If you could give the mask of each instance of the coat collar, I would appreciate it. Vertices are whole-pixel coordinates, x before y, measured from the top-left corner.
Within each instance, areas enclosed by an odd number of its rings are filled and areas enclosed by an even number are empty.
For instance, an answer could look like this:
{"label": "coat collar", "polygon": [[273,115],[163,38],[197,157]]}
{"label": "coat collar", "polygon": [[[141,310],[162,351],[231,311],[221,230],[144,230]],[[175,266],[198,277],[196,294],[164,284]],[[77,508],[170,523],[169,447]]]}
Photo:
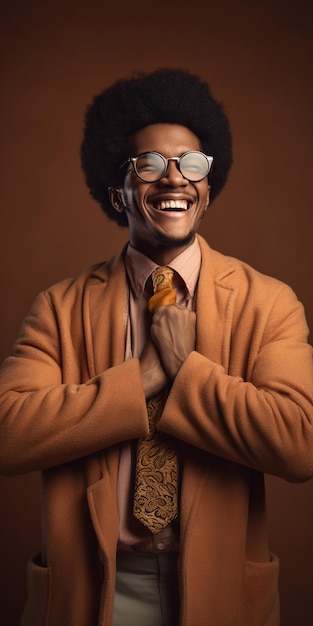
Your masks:
{"label": "coat collar", "polygon": [[[105,369],[123,362],[125,345],[124,338],[124,333],[128,310],[128,290],[124,260],[127,247],[127,243],[121,251],[110,260],[95,267],[90,277],[84,301],[83,310],[86,337],[87,355],[90,377],[94,376]],[[227,368],[229,355],[228,350],[233,308],[236,291],[236,282],[234,278],[236,271],[236,264],[234,259],[225,256],[213,250],[201,236],[197,235],[201,251],[201,268],[196,298],[197,324],[197,350],[204,355],[221,364]]]}

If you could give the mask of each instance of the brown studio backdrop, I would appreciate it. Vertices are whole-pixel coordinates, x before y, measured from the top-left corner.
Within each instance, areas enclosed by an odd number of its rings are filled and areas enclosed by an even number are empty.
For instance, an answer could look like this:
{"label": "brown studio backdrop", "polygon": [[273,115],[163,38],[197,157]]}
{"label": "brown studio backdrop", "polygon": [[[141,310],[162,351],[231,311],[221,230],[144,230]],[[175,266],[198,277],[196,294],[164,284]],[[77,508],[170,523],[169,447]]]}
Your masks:
{"label": "brown studio backdrop", "polygon": [[[22,321],[38,291],[65,277],[76,274],[84,267],[110,256],[126,241],[127,233],[108,221],[90,198],[80,169],[79,154],[84,110],[92,95],[117,78],[128,75],[134,70],[151,70],[163,65],[182,66],[200,74],[209,81],[216,96],[224,102],[233,128],[235,162],[226,189],[212,206],[200,231],[211,245],[225,253],[240,257],[252,265],[289,283],[305,306],[309,325],[313,330],[312,177],[312,10],[310,1],[267,0],[212,3],[202,0],[193,8],[160,2],[152,16],[147,15],[146,3],[121,3],[117,6],[95,1],[5,1],[1,4],[2,86],[1,123],[1,313],[1,361],[9,352]],[[272,549],[280,555],[281,565],[282,626],[310,626],[313,612],[312,587],[313,539],[313,482],[294,486],[269,476],[268,481],[269,527]],[[8,478],[1,477],[0,558],[0,620],[6,626],[17,626],[25,597],[25,568],[28,557],[40,549],[39,475],[33,475]]]}

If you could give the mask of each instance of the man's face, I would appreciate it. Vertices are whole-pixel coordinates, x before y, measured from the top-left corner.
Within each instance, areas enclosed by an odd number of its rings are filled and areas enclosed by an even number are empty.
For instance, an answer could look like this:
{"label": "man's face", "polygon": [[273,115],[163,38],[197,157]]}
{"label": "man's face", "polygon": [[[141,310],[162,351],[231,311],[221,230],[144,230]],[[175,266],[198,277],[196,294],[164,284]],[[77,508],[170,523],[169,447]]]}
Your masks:
{"label": "man's face", "polygon": [[[191,244],[209,203],[209,187],[207,177],[199,182],[190,182],[182,176],[175,161],[169,161],[167,170],[163,177],[157,182],[144,182],[138,178],[130,163],[123,186],[119,192],[120,204],[112,204],[119,210],[125,210],[128,221],[131,245],[157,262],[168,262]],[[187,151],[200,151],[201,147],[198,137],[186,127],[179,125],[162,123],[148,126],[135,133],[130,140],[130,156],[135,157],[147,152],[154,151],[159,153],[166,157],[179,157]]]}

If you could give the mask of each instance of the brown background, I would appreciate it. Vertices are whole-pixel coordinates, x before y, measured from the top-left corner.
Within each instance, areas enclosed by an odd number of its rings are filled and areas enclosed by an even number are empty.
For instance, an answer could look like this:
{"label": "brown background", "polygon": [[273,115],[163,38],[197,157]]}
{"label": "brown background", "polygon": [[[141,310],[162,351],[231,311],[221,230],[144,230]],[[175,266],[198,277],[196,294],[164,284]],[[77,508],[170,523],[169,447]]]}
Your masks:
{"label": "brown background", "polygon": [[[1,81],[2,85],[1,126],[1,308],[1,360],[9,353],[21,322],[38,292],[53,283],[111,255],[126,239],[127,233],[108,221],[88,195],[80,168],[79,155],[84,110],[91,97],[107,84],[136,70],[152,70],[162,65],[182,66],[198,73],[210,83],[215,95],[225,103],[233,129],[235,163],[226,189],[213,205],[201,230],[212,246],[227,254],[238,256],[256,267],[289,283],[305,306],[309,325],[313,330],[312,204],[313,152],[312,129],[312,0],[240,0],[212,2],[201,0],[189,4],[160,0],[153,3],[140,0],[114,2],[58,0],[1,0]],[[268,481],[269,527],[272,548],[281,558],[282,626],[311,626],[313,613],[312,572],[313,548],[313,483],[291,485],[272,477]],[[0,580],[0,621],[5,626],[17,626],[25,595],[25,563],[30,554],[38,550],[40,543],[39,476],[35,475],[1,479]]]}

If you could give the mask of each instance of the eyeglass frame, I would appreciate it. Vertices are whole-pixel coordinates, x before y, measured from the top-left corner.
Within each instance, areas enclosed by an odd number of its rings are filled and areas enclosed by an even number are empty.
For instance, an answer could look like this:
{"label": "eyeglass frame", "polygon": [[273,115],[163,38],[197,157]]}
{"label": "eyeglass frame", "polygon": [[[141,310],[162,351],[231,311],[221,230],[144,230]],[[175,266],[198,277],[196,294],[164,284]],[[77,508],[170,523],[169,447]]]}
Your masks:
{"label": "eyeglass frame", "polygon": [[[136,157],[129,157],[120,167],[120,169],[128,163],[132,164],[134,172],[139,179],[143,182],[148,183],[154,183],[159,181],[164,177],[168,170],[168,161],[176,161],[178,170],[184,179],[188,180],[188,182],[194,183],[199,182],[205,179],[211,173],[214,157],[207,155],[201,151],[194,150],[190,150],[185,152],[178,157],[166,157],[160,153],[156,151],[151,151],[145,152],[141,154]],[[182,174],[180,167],[180,161],[185,155],[195,153],[203,155],[206,159],[208,164],[208,171],[206,175],[196,180],[191,180]],[[161,176],[155,180],[151,181],[147,181],[140,176],[137,170],[136,163],[138,159],[147,154],[155,154],[161,157],[164,163],[165,168]]]}

